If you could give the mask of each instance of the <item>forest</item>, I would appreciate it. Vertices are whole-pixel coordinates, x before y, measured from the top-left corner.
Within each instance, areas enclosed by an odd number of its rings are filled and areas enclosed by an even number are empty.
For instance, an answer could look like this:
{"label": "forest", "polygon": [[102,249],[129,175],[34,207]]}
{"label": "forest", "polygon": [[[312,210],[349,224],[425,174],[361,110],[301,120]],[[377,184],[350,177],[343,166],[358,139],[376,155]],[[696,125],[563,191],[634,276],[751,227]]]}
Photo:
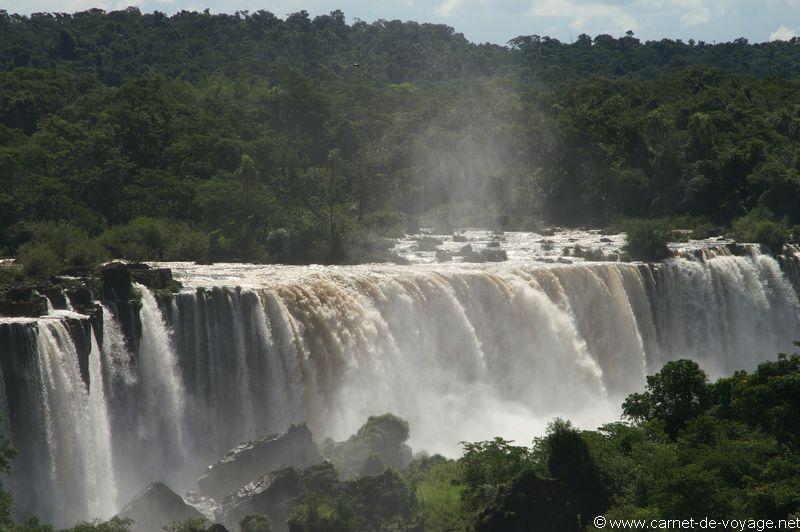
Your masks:
{"label": "forest", "polygon": [[422,226],[445,229],[476,225],[500,229],[538,229],[546,225],[616,227],[632,219],[657,219],[668,225],[710,234],[727,233],[777,246],[798,236],[800,108],[798,40],[751,44],[744,39],[718,44],[664,40],[643,43],[630,32],[623,37],[581,35],[573,44],[538,36],[520,36],[504,46],[472,43],[448,26],[383,20],[348,24],[341,10],[312,18],[304,10],[281,19],[266,11],[215,14],[183,11],[172,16],[128,10],[19,15],[0,10],[0,255],[19,257],[31,274],[76,270],[109,258],[304,263],[353,263],[374,260],[386,246],[384,239]]}

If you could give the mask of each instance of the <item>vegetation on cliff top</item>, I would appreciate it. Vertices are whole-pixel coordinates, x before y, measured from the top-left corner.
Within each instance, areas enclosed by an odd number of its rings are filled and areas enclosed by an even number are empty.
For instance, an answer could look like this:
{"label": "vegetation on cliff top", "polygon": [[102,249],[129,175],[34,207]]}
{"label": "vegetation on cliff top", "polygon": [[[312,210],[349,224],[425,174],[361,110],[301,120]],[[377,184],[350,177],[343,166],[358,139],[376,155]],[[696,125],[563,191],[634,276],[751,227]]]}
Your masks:
{"label": "vegetation on cliff top", "polygon": [[[294,263],[362,261],[381,255],[378,238],[420,223],[441,226],[487,225],[502,228],[532,228],[540,223],[604,225],[623,218],[691,216],[693,225],[729,227],[732,222],[738,234],[777,245],[798,225],[800,105],[796,64],[798,41],[757,44],[662,41],[642,43],[634,37],[580,36],[572,45],[536,36],[517,37],[506,47],[473,44],[447,26],[389,21],[346,23],[341,11],[313,18],[303,11],[280,20],[269,12],[146,14],[132,9],[23,17],[0,11],[0,251],[23,256],[32,274],[108,256],[147,259],[251,260]],[[51,223],[81,239],[72,256],[62,256],[37,240],[32,224]]]}

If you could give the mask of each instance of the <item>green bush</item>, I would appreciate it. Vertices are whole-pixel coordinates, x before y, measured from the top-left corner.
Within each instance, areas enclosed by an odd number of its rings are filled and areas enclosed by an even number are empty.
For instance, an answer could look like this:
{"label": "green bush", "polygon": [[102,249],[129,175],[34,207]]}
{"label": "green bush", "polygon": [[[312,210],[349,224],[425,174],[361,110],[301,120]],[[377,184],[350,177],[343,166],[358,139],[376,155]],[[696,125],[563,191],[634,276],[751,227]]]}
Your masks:
{"label": "green bush", "polygon": [[206,520],[201,518],[190,518],[183,521],[173,522],[163,528],[167,532],[206,532],[207,524]]}
{"label": "green bush", "polygon": [[662,220],[628,220],[623,225],[626,235],[626,243],[623,249],[635,260],[650,261],[662,260],[672,255],[667,244],[675,239],[675,232],[668,221]]}
{"label": "green bush", "polygon": [[768,211],[761,209],[757,209],[733,222],[733,233],[737,241],[763,244],[769,247],[772,252],[777,253],[781,252],[784,244],[791,239],[790,231],[788,225],[784,222],[777,222],[770,219],[771,215]]}
{"label": "green bush", "polygon": [[45,244],[37,243],[29,243],[22,246],[18,252],[17,261],[21,266],[24,274],[29,277],[44,278],[50,277],[59,273],[62,269],[63,265],[55,251],[50,247]]}
{"label": "green bush", "polygon": [[47,255],[54,255],[58,264],[50,274],[59,273],[64,270],[80,270],[85,271],[94,268],[106,258],[106,252],[98,243],[91,239],[85,231],[69,223],[57,222],[27,223],[18,227],[15,231],[15,238],[19,244],[17,254],[20,259],[32,248],[48,249],[51,253],[38,252],[26,259],[42,265],[43,261],[53,263],[46,259]]}
{"label": "green bush", "polygon": [[207,235],[192,228],[186,223],[163,219],[142,217],[132,220],[127,224],[110,228],[101,234],[98,241],[112,257],[139,261],[156,260],[196,260],[206,258],[208,254],[209,240]]}
{"label": "green bush", "polygon": [[271,522],[268,516],[261,514],[253,514],[247,516],[241,520],[240,525],[241,532],[271,532]]}

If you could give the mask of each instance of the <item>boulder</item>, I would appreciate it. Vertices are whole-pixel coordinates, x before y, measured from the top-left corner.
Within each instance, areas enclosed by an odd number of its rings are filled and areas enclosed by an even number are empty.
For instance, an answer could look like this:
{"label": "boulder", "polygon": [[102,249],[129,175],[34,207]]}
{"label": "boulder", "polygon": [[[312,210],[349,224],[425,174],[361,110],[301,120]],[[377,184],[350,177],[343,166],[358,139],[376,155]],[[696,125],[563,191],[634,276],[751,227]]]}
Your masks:
{"label": "boulder", "polygon": [[26,301],[20,301],[0,300],[0,316],[9,317],[37,317],[48,314],[46,297],[36,296],[31,299]]}
{"label": "boulder", "polygon": [[67,300],[64,291],[58,285],[53,285],[41,288],[38,290],[40,294],[46,297],[50,302],[55,310],[65,310],[67,307]]}
{"label": "boulder", "polygon": [[65,289],[66,296],[69,300],[76,312],[85,313],[81,310],[89,307],[93,305],[93,294],[89,288],[82,284],[76,284]]}
{"label": "boulder", "polygon": [[224,499],[223,504],[225,516],[225,522],[233,526],[249,515],[258,513],[267,515],[276,531],[287,530],[286,521],[293,507],[296,500],[301,494],[301,478],[296,469],[289,467],[260,476]]}
{"label": "boulder", "polygon": [[257,440],[243,443],[232,449],[221,459],[209,467],[205,475],[199,479],[200,493],[219,500],[241,487],[255,480],[265,473],[288,467],[303,469],[322,461],[307,425],[292,425],[285,434],[273,435]]}
{"label": "boulder", "polygon": [[450,252],[442,250],[437,249],[435,253],[436,260],[439,262],[448,262],[452,261],[454,254]]}
{"label": "boulder", "polygon": [[217,523],[210,525],[210,527],[205,531],[208,532],[228,532],[227,528],[221,524]]}
{"label": "boulder", "polygon": [[129,300],[133,298],[132,281],[131,273],[127,265],[119,262],[113,262],[104,266],[101,271],[103,299],[109,301]]}
{"label": "boulder", "polygon": [[459,256],[464,256],[473,253],[473,248],[471,244],[465,244],[467,245],[461,247],[457,253],[454,255]]}
{"label": "boulder", "polygon": [[487,248],[480,251],[480,255],[484,262],[503,262],[508,260],[507,253],[504,249],[491,248]]}
{"label": "boulder", "polygon": [[183,499],[162,482],[153,482],[131,500],[118,515],[119,517],[133,520],[132,532],[149,532],[161,530],[166,525],[174,521],[182,521],[188,519],[204,519],[203,515],[194,508],[185,503]]}
{"label": "boulder", "polygon": [[180,289],[182,285],[173,278],[171,269],[167,268],[152,268],[145,264],[136,263],[128,266],[133,281],[143,285],[154,290],[165,290],[176,291]]}

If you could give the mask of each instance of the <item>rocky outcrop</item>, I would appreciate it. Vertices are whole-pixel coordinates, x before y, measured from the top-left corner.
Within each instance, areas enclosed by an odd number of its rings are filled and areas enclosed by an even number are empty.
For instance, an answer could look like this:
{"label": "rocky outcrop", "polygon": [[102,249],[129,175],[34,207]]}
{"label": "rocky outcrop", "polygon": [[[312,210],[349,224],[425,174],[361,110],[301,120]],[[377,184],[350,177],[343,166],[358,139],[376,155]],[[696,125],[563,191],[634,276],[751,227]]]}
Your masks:
{"label": "rocky outcrop", "polygon": [[241,487],[257,479],[263,474],[289,467],[303,469],[322,461],[314,443],[311,433],[305,424],[291,426],[285,434],[268,436],[258,440],[246,442],[232,449],[221,459],[209,467],[205,475],[199,479],[199,487],[202,494],[219,500]]}
{"label": "rocky outcrop", "polygon": [[104,266],[101,271],[103,299],[107,301],[121,301],[135,299],[135,293],[133,289],[133,282],[141,284],[153,290],[168,290],[174,292],[181,288],[181,283],[173,278],[171,268],[152,268],[148,265],[143,263],[135,263],[129,264],[118,262],[112,262]]}
{"label": "rocky outcrop", "polygon": [[332,462],[343,478],[347,479],[359,476],[379,473],[388,467],[398,470],[404,469],[413,459],[411,450],[404,442],[409,438],[409,427],[405,421],[391,414],[385,414],[381,416],[371,416],[355,435],[343,442],[335,442],[330,439],[324,441],[321,446],[321,452],[324,457]]}
{"label": "rocky outcrop", "polygon": [[96,353],[92,355],[91,350],[91,336],[93,333],[91,320],[68,317],[63,319],[68,329],[72,338],[78,358],[79,371],[88,391],[90,387],[89,366],[89,356],[100,356]]}
{"label": "rocky outcrop", "polygon": [[12,287],[7,290],[4,297],[0,301],[0,316],[9,317],[38,317],[47,314],[47,302],[46,298],[40,295],[34,287],[30,286],[23,287]]}
{"label": "rocky outcrop", "polygon": [[143,285],[153,290],[161,290],[178,291],[181,287],[181,283],[175,280],[173,277],[171,269],[167,268],[153,268],[146,264],[138,263],[127,265],[133,281]]}
{"label": "rocky outcrop", "polygon": [[105,265],[101,270],[102,288],[102,299],[108,301],[129,300],[133,298],[132,276],[128,267],[125,263],[114,262]]}
{"label": "rocky outcrop", "polygon": [[259,513],[269,517],[275,531],[287,530],[286,521],[293,507],[296,500],[301,495],[301,477],[295,468],[289,467],[263,475],[230,495],[223,500],[224,521],[233,527],[248,515]]}
{"label": "rocky outcrop", "polygon": [[119,517],[132,519],[134,523],[132,527],[132,532],[150,532],[160,530],[166,525],[174,521],[182,521],[188,519],[203,519],[202,514],[192,507],[185,503],[183,499],[162,482],[153,482],[127,504],[119,514]]}

